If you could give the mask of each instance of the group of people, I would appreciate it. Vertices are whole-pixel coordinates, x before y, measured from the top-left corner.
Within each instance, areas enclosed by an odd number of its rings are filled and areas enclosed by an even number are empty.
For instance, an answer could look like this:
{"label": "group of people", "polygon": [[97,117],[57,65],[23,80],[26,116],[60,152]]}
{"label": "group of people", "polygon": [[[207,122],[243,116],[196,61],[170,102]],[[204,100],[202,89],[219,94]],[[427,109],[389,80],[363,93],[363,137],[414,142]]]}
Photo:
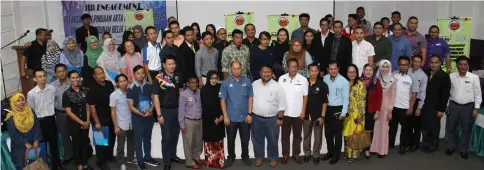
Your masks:
{"label": "group of people", "polygon": [[[42,28],[36,31],[37,40],[27,43],[21,65],[27,60],[27,69],[21,68],[20,76],[32,78],[36,85],[25,97],[19,93],[10,97],[11,111],[7,117],[8,128],[12,142],[12,157],[17,169],[25,167],[25,150],[39,147],[39,141],[49,142],[51,169],[62,169],[57,143],[57,133],[61,134],[65,160],[74,159],[77,170],[92,169],[87,163],[92,152],[91,145],[95,145],[98,166],[105,170],[109,161],[121,163],[121,169],[125,170],[128,163],[137,164],[140,170],[160,164],[151,157],[151,137],[154,123],[160,123],[164,170],[170,170],[172,162],[185,163],[188,168],[199,169],[203,166],[218,168],[230,167],[235,161],[235,142],[237,131],[241,140],[242,160],[247,166],[252,166],[248,147],[250,139],[254,147],[255,167],[264,164],[266,148],[271,167],[276,167],[279,159],[278,140],[281,132],[282,153],[281,164],[287,164],[290,158],[299,164],[312,160],[315,164],[328,160],[331,165],[340,161],[344,139],[344,159],[351,163],[361,155],[369,159],[374,152],[381,158],[388,154],[389,148],[394,148],[398,125],[401,125],[399,151],[401,155],[421,149],[426,152],[435,152],[439,144],[440,118],[447,113],[447,154],[451,155],[457,148],[466,160],[473,119],[482,101],[479,78],[469,71],[469,60],[465,57],[456,58],[457,72],[452,72],[449,50],[445,41],[439,38],[439,27],[431,26],[425,37],[417,31],[418,19],[410,16],[405,29],[400,22],[401,16],[397,10],[391,14],[392,25],[386,16],[372,25],[365,17],[364,7],[359,7],[354,14],[348,15],[348,25],[343,28],[343,23],[328,15],[320,20],[320,29],[316,30],[308,27],[310,16],[305,13],[299,15],[300,27],[290,34],[284,27],[278,30],[277,41],[270,43],[271,35],[264,30],[255,38],[256,26],[248,23],[243,31],[236,29],[232,31],[232,42],[227,42],[227,30],[208,24],[203,34],[197,22],[182,29],[174,17],[169,17],[168,30],[157,30],[152,26],[144,28],[137,26],[123,34],[122,44],[117,48],[109,33],[104,33],[100,42],[97,29],[90,25],[91,18],[87,13],[82,16],[83,26],[76,31],[76,38],[67,36],[62,50],[50,37],[51,31]],[[109,130],[108,146],[99,146],[90,142],[88,135],[91,126],[93,131]],[[355,135],[366,131],[370,132],[371,143],[364,149],[351,144]],[[185,160],[178,158],[176,148],[181,131]],[[327,154],[321,155],[323,133],[327,144]],[[227,136],[228,156],[225,160],[224,141]],[[458,124],[462,135],[460,142],[456,138]],[[116,150],[117,159],[113,157],[115,139],[118,144]],[[446,71],[440,69],[444,59],[448,67]],[[124,158],[125,142],[127,147],[127,158]],[[69,68],[82,67],[81,71]],[[315,139],[311,148],[312,133]],[[205,161],[199,157],[205,153]]]}

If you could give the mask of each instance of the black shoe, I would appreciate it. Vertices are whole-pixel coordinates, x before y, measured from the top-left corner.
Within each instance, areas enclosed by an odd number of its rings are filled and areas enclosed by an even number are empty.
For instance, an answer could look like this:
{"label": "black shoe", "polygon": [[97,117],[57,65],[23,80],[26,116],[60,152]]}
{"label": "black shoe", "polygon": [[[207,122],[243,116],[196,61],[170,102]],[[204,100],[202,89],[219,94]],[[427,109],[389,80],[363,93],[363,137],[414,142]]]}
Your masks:
{"label": "black shoe", "polygon": [[329,164],[333,165],[337,163],[338,163],[339,159],[340,158],[333,157],[329,163]]}
{"label": "black shoe", "polygon": [[406,148],[404,147],[400,147],[399,152],[399,154],[403,156],[404,155],[406,154]]}
{"label": "black shoe", "polygon": [[56,170],[67,170],[61,166],[58,167],[53,169]]}
{"label": "black shoe", "polygon": [[252,166],[252,163],[248,157],[244,157],[246,158],[242,158],[243,161],[246,166]]}
{"label": "black shoe", "polygon": [[185,160],[180,158],[176,156],[172,158],[171,161],[179,163],[185,163],[186,161]]}
{"label": "black shoe", "polygon": [[446,150],[446,155],[448,155],[449,156],[453,154],[455,150],[451,150],[450,149]]}
{"label": "black shoe", "polygon": [[164,170],[171,170],[171,165],[165,165],[164,168]]}
{"label": "black shoe", "polygon": [[111,159],[109,159],[110,162],[117,163],[117,161],[116,157],[113,156]]}
{"label": "black shoe", "polygon": [[72,159],[73,161],[73,158],[72,158],[62,161],[63,166],[64,165],[68,165],[69,164]]}
{"label": "black shoe", "polygon": [[306,163],[310,161],[311,156],[304,156],[303,159],[304,162]]}
{"label": "black shoe", "polygon": [[395,145],[389,145],[390,150],[391,149],[395,148]]}
{"label": "black shoe", "polygon": [[93,170],[95,169],[89,166],[90,165],[85,165],[83,169],[86,170]]}
{"label": "black shoe", "polygon": [[321,159],[323,161],[329,160],[329,159],[333,157],[332,155],[328,153],[329,154],[324,155]]}
{"label": "black shoe", "polygon": [[110,170],[110,169],[105,163],[102,167],[101,165],[101,170]]}
{"label": "black shoe", "polygon": [[384,158],[385,156],[386,155],[381,155],[379,153],[377,157],[380,159]]}
{"label": "black shoe", "polygon": [[316,166],[317,165],[319,164],[321,159],[317,157],[313,157],[313,162]]}
{"label": "black shoe", "polygon": [[410,146],[408,150],[408,152],[414,152],[418,150],[419,148],[419,146],[413,145],[414,146]]}
{"label": "black shoe", "polygon": [[231,167],[233,164],[235,160],[233,159],[235,158],[228,158],[225,163],[225,167]]}
{"label": "black shoe", "polygon": [[146,167],[144,163],[139,163],[138,166],[138,170],[146,170]]}
{"label": "black shoe", "polygon": [[468,159],[468,154],[463,152],[460,153],[462,158],[466,160]]}
{"label": "black shoe", "polygon": [[159,162],[155,161],[152,157],[150,160],[145,160],[145,164],[149,165],[150,166],[156,167],[159,166]]}

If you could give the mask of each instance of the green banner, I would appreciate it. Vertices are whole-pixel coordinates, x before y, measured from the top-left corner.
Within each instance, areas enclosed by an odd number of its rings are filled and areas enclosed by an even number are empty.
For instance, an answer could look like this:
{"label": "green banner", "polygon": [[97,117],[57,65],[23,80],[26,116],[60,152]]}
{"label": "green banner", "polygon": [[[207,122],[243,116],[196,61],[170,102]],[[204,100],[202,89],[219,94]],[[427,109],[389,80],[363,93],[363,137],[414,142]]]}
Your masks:
{"label": "green banner", "polygon": [[[456,70],[455,62],[454,62],[457,57],[464,56],[469,57],[470,51],[470,46],[472,27],[472,18],[468,17],[454,17],[450,18],[438,18],[438,26],[440,29],[440,37],[444,39],[448,43],[449,47],[450,55],[452,63],[452,73]],[[448,68],[444,63],[442,67],[444,71]]]}
{"label": "green banner", "polygon": [[297,15],[269,15],[267,16],[268,20],[268,31],[271,35],[271,39],[272,41],[276,41],[277,39],[277,31],[281,28],[285,28],[287,29],[289,33],[288,38],[289,38],[293,30],[299,28],[299,20]]}
{"label": "green banner", "polygon": [[232,32],[234,29],[238,29],[244,32],[244,26],[250,23],[253,23],[253,19],[254,13],[252,12],[246,12],[248,13],[234,14],[229,14],[225,15],[225,26],[227,33],[227,40],[231,40],[232,38]]}
{"label": "green banner", "polygon": [[139,25],[143,27],[143,29],[147,27],[148,26],[154,26],[153,10],[149,9],[145,9],[143,10],[129,10],[124,13],[126,28],[125,30],[132,30],[132,27]]}

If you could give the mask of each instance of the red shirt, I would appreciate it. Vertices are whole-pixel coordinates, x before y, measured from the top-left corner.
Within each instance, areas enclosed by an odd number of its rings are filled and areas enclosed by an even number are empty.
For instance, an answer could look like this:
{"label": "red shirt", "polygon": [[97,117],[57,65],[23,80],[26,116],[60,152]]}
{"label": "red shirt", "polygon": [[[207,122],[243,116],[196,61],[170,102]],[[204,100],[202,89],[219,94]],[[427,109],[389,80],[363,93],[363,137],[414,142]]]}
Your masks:
{"label": "red shirt", "polygon": [[377,80],[376,84],[377,84],[376,88],[371,88],[373,89],[368,90],[367,95],[367,112],[372,113],[376,113],[374,112],[380,111],[382,103],[382,97],[383,91],[381,84],[379,80]]}

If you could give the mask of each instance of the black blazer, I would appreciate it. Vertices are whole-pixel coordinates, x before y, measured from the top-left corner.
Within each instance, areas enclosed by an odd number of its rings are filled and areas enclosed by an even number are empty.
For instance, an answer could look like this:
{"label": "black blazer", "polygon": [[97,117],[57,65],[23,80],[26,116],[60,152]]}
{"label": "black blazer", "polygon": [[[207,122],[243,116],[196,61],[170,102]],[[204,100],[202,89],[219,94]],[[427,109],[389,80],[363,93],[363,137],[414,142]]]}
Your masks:
{"label": "black blazer", "polygon": [[[176,61],[177,71],[182,73],[182,79],[183,81],[187,81],[189,76],[195,76],[196,78],[195,65],[195,54],[192,49],[188,46],[187,42],[186,41],[181,44],[176,53]],[[199,45],[198,43],[194,43],[195,52],[199,50]],[[181,82],[184,83],[186,82]]]}
{"label": "black blazer", "polygon": [[430,71],[426,72],[428,76],[429,82],[428,80],[426,91],[426,96],[424,101],[423,110],[425,110],[421,113],[433,112],[436,113],[436,111],[444,112],[446,109],[448,100],[450,96],[451,83],[449,75],[445,72],[441,70],[437,71],[434,76],[430,80]]}
{"label": "black blazer", "polygon": [[[329,34],[325,40],[325,44],[323,48],[321,41],[321,33],[316,34],[312,44],[313,44],[316,52],[315,60],[320,66],[320,70],[327,73],[328,64],[331,58],[334,38],[335,37],[334,33],[329,32]],[[345,37],[341,36],[337,54],[336,59],[339,66],[339,73],[345,77],[347,71],[347,67],[352,63],[352,44],[351,40]]]}

